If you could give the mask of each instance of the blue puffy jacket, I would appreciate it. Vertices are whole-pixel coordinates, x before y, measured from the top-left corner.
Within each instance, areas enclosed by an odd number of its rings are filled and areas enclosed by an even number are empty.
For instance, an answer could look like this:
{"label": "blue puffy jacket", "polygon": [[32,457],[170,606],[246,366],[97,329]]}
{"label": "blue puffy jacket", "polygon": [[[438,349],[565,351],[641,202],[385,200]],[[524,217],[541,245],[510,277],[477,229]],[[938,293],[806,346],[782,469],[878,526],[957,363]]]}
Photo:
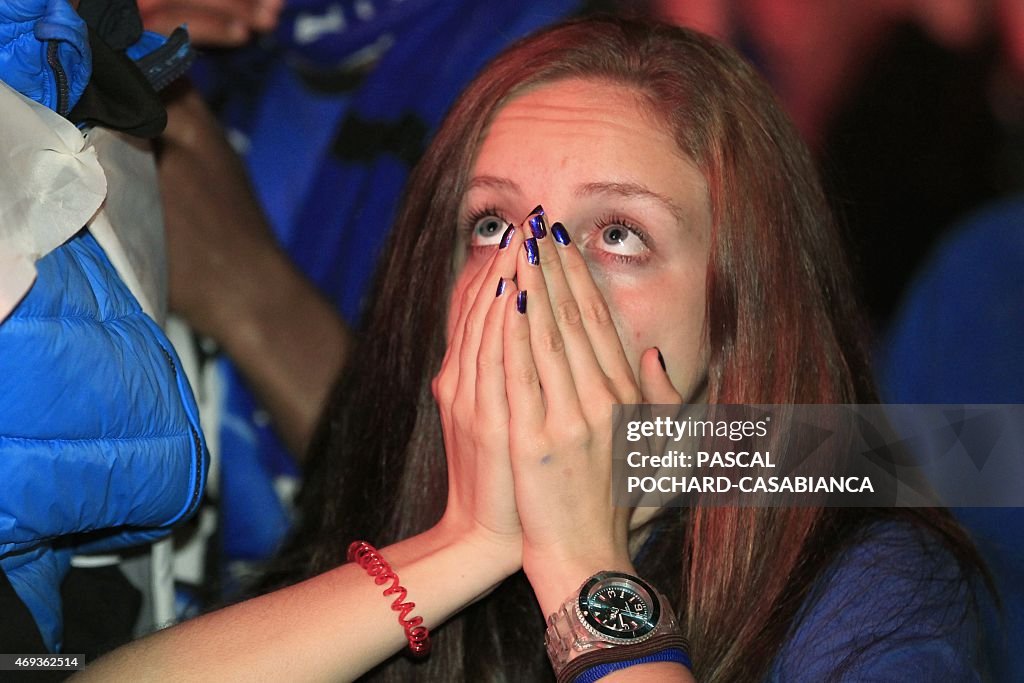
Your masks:
{"label": "blue puffy jacket", "polygon": [[[0,567],[33,617],[48,650],[61,651],[62,611],[60,588],[74,554],[109,552],[155,540],[198,508],[209,462],[194,398],[169,341],[125,285],[93,236],[85,228],[37,262],[38,278],[11,314],[0,322]],[[84,27],[65,0],[18,0],[0,4],[0,78],[27,96],[58,111],[72,106],[90,78],[90,62]]]}
{"label": "blue puffy jacket", "polygon": [[72,554],[108,551],[154,540],[197,508],[204,482],[207,459],[195,402],[171,345],[157,325],[141,309],[91,235],[85,230],[37,263],[39,277],[23,301],[0,326],[0,565],[32,614],[49,649],[59,650],[61,639],[60,584],[69,568]]}
{"label": "blue puffy jacket", "polygon": [[78,100],[90,78],[92,65],[86,25],[66,0],[5,0],[0,6],[0,77],[15,90],[63,115],[67,114]]}

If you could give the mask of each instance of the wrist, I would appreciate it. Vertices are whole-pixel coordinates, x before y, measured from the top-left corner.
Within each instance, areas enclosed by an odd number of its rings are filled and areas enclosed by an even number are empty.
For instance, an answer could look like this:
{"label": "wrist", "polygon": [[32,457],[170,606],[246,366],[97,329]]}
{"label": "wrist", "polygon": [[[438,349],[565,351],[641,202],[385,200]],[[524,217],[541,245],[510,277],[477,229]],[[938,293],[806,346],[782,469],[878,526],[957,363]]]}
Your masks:
{"label": "wrist", "polygon": [[522,569],[522,539],[519,533],[501,533],[476,524],[464,524],[447,514],[428,532],[440,545],[465,547],[474,559],[474,563],[488,565],[498,578],[494,585]]}
{"label": "wrist", "polygon": [[[454,534],[439,524],[423,532],[381,549],[380,553],[401,577],[412,599],[419,597],[422,601],[422,614],[428,626],[434,628],[456,612],[489,593],[518,568],[508,569],[508,562],[502,562],[493,545],[477,537]],[[442,598],[440,607],[429,597],[431,593]]]}
{"label": "wrist", "polygon": [[636,571],[628,557],[622,556],[608,555],[559,561],[553,558],[538,557],[524,558],[523,568],[532,587],[542,612],[546,617],[558,610],[569,597],[574,596],[584,582],[599,571],[617,571],[634,575]]}

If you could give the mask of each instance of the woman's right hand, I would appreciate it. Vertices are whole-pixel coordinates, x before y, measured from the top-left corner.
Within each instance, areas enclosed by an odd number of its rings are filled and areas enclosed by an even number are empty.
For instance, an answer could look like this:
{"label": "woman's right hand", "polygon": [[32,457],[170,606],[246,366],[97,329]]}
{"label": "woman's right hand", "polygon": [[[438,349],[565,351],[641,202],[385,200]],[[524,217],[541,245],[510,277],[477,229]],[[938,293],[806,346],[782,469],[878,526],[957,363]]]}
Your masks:
{"label": "woman's right hand", "polygon": [[648,348],[639,359],[639,376],[634,375],[608,303],[592,276],[587,262],[562,225],[551,226],[552,239],[530,239],[518,257],[517,286],[529,295],[529,311],[506,309],[505,334],[505,367],[512,428],[511,453],[519,514],[523,528],[523,567],[544,614],[552,614],[586,578],[603,569],[635,573],[628,547],[628,526],[631,508],[613,503],[613,405],[638,405],[646,399],[675,405],[682,401],[660,361],[658,348]]}
{"label": "woman's right hand", "polygon": [[[521,567],[522,557],[521,529],[515,503],[509,452],[509,410],[506,395],[503,359],[504,304],[515,288],[511,281],[516,272],[516,255],[523,242],[522,229],[516,228],[501,241],[506,247],[492,248],[490,255],[472,254],[456,284],[450,309],[447,351],[439,373],[432,383],[433,394],[439,407],[448,468],[448,503],[439,528],[446,538],[468,539],[483,545],[481,557],[493,557],[509,575]],[[499,282],[505,283],[504,291],[497,294]]]}

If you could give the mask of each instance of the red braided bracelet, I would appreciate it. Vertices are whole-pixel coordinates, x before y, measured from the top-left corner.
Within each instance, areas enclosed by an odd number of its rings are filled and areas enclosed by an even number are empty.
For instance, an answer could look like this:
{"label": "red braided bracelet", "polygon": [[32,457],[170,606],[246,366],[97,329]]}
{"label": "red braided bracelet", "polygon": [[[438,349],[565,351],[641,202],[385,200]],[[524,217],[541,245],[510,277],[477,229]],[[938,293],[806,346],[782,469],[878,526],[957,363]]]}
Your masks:
{"label": "red braided bracelet", "polygon": [[357,564],[372,577],[377,585],[383,585],[390,581],[391,585],[382,592],[385,597],[397,594],[391,606],[392,610],[399,612],[398,621],[405,631],[411,653],[418,657],[424,657],[429,653],[431,646],[428,629],[422,625],[423,619],[419,616],[408,617],[415,608],[415,602],[405,602],[407,590],[399,584],[399,579],[386,560],[381,557],[376,548],[364,541],[355,541],[349,547],[347,552],[348,560]]}

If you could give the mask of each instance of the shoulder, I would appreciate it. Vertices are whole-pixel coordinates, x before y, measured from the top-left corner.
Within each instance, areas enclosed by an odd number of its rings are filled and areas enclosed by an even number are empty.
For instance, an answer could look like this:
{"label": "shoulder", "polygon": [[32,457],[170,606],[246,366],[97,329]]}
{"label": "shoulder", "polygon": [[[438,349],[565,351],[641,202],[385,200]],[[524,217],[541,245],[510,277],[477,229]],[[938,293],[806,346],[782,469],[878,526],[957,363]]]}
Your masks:
{"label": "shoulder", "polygon": [[906,522],[883,522],[867,527],[860,541],[842,553],[815,586],[798,615],[790,636],[774,663],[768,680],[792,681],[855,680],[886,681],[915,680],[978,681],[978,623],[973,606],[973,587],[954,557],[933,533]]}

